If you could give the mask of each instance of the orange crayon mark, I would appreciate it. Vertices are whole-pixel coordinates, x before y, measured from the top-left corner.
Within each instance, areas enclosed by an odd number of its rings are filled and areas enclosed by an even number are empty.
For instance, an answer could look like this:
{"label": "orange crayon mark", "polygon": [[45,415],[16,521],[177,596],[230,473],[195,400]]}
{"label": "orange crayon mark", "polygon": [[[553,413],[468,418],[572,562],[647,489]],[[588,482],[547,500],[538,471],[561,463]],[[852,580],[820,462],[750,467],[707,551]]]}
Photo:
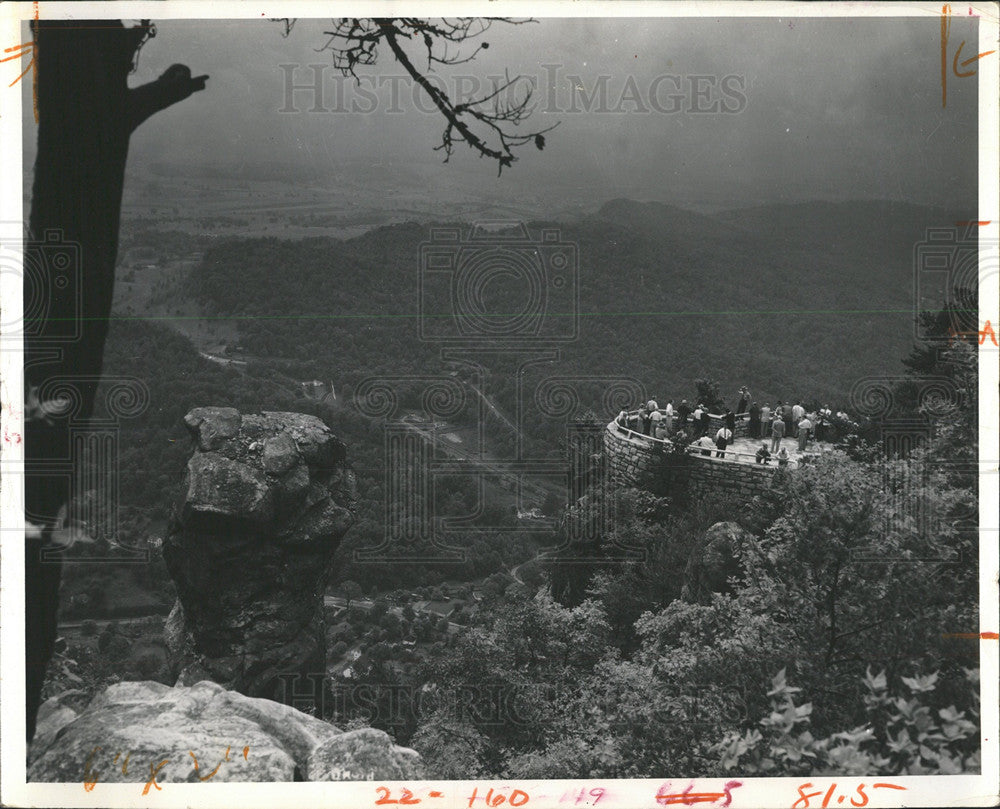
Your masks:
{"label": "orange crayon mark", "polygon": [[[963,39],[956,50],[953,61],[953,71],[956,76],[963,78],[973,76],[976,71],[972,70],[959,73],[958,68],[959,63],[958,60],[965,42]],[[984,57],[992,54],[996,52],[994,49],[989,51],[980,53],[961,62],[961,67],[966,67],[976,61]]]}
{"label": "orange crayon mark", "polygon": [[[197,776],[200,781],[204,782],[209,780],[217,774],[223,762],[221,760],[214,769],[205,776]],[[197,773],[199,769],[199,764],[197,759],[193,752],[189,751],[189,754],[194,761],[195,772]],[[225,753],[224,761],[229,761],[228,757],[230,748],[228,746]]]}
{"label": "orange crayon mark", "polygon": [[20,59],[26,55],[31,55],[31,60],[28,65],[7,87],[13,87],[27,72],[33,68],[35,63],[34,50],[34,42],[14,46],[4,49],[3,53],[11,55],[0,58],[0,62],[6,62]]}
{"label": "orange crayon mark", "polygon": [[245,746],[243,749],[243,756],[245,760],[249,760],[248,759],[249,746]]}
{"label": "orange crayon mark", "polygon": [[159,791],[162,789],[156,780],[157,777],[160,771],[170,760],[162,760],[154,769],[154,765],[150,762],[150,779],[147,781],[141,794],[144,795],[148,794],[150,787],[155,787],[155,789]]}
{"label": "orange crayon mark", "polygon": [[989,336],[993,345],[1000,347],[998,344],[997,338],[990,321],[987,320],[982,330],[978,332],[979,340],[978,338],[979,345],[983,345],[988,335]]}
{"label": "orange crayon mark", "polygon": [[983,632],[981,633],[951,633],[945,634],[941,637],[947,638],[968,639],[991,640],[996,640],[1000,639],[1000,633],[996,632]]}
{"label": "orange crayon mark", "polygon": [[979,345],[983,345],[988,337],[993,345],[999,347],[997,336],[993,328],[990,320],[987,320],[982,330],[964,331],[958,332],[953,328],[949,328],[948,335],[948,341],[949,347],[953,345],[955,340],[967,337],[976,337]]}
{"label": "orange crayon mark", "polygon": [[95,746],[86,760],[84,768],[84,778],[83,785],[86,792],[92,792],[98,781],[100,773],[92,770],[92,764],[94,755],[103,748],[99,746]]}
{"label": "orange crayon mark", "polygon": [[[947,99],[948,55],[948,41],[950,34],[950,23],[951,8],[950,4],[944,4],[941,11],[940,41],[942,100],[942,107],[946,109]],[[966,68],[986,56],[996,53],[995,50],[986,51],[959,62],[962,49],[965,44],[964,40],[958,45],[952,60],[952,71],[956,77],[966,78],[975,74],[976,70],[959,71],[959,66]]]}
{"label": "orange crayon mark", "polygon": [[[31,43],[20,44],[9,48],[5,48],[3,52],[11,55],[0,58],[0,63],[20,59],[25,55],[30,54],[31,58],[28,65],[7,87],[13,87],[28,71],[32,69],[32,90],[33,112],[36,125],[38,121],[38,104],[37,71],[36,66],[37,42],[33,28]],[[39,5],[38,0],[34,0],[33,4],[35,21],[39,21]]]}
{"label": "orange crayon mark", "polygon": [[991,220],[971,220],[967,221],[960,221],[955,223],[955,227],[969,227],[975,225],[980,227],[984,227],[990,224]]}

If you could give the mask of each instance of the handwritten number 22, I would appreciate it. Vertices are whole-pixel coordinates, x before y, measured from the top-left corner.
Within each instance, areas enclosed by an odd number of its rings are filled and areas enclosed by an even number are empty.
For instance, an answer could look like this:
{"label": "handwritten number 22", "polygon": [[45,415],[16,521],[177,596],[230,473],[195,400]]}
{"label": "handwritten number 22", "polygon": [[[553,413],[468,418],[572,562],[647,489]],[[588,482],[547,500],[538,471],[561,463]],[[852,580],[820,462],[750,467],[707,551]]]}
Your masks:
{"label": "handwritten number 22", "polygon": [[391,791],[386,787],[380,786],[376,788],[376,792],[380,793],[381,797],[375,801],[376,805],[398,804],[405,805],[411,805],[419,803],[420,799],[414,797],[412,791],[406,788],[402,788],[402,796],[398,799],[394,799],[390,798]]}

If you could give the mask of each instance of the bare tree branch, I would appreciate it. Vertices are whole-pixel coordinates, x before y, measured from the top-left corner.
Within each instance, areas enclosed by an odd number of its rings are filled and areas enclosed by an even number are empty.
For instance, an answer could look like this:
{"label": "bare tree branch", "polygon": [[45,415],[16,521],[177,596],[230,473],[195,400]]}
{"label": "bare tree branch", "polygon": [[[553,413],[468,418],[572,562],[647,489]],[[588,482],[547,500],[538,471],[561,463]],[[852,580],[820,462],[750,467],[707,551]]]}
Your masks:
{"label": "bare tree branch", "polygon": [[[464,142],[481,156],[497,161],[499,174],[517,159],[514,150],[531,142],[540,150],[546,145],[544,135],[558,124],[540,130],[524,132],[517,129],[531,114],[533,89],[528,81],[520,76],[512,78],[508,75],[486,95],[459,104],[427,77],[438,66],[453,66],[468,63],[489,46],[487,41],[477,41],[472,51],[463,53],[462,44],[481,38],[495,22],[521,26],[535,21],[504,18],[461,17],[433,21],[414,18],[346,18],[333,21],[333,29],[323,32],[328,39],[317,51],[331,51],[334,67],[359,81],[358,68],[377,64],[379,44],[387,45],[394,58],[431,99],[446,121],[440,145],[434,148],[443,152],[447,163],[457,142]],[[421,72],[408,50],[405,43],[418,43],[427,68]],[[286,33],[291,30],[292,22],[282,20]]]}
{"label": "bare tree branch", "polygon": [[128,119],[129,131],[132,131],[153,114],[186,98],[195,92],[204,90],[208,76],[204,75],[193,77],[189,68],[185,65],[175,64],[166,70],[158,79],[128,91]]}

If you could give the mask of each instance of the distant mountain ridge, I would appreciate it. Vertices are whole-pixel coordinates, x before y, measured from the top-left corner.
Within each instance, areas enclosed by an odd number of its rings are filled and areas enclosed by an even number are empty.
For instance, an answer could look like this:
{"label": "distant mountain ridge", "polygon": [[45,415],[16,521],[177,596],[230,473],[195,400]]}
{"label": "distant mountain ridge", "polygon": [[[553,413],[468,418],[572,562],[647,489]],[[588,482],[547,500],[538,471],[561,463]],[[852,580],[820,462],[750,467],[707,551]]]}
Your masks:
{"label": "distant mountain ridge", "polygon": [[[636,377],[661,394],[690,395],[695,377],[715,377],[727,391],[746,383],[763,398],[819,397],[845,403],[851,386],[862,376],[897,374],[913,340],[914,249],[929,228],[951,225],[958,217],[939,210],[897,202],[817,203],[760,206],[707,216],[663,203],[615,199],[575,222],[529,222],[533,235],[542,227],[558,227],[562,240],[574,243],[580,260],[574,279],[580,290],[579,339],[560,346],[562,371]],[[258,355],[299,356],[322,379],[350,368],[403,373],[433,360],[439,347],[417,339],[421,245],[429,240],[431,225],[408,223],[378,227],[352,239],[234,239],[211,249],[183,292],[218,314],[259,316],[239,321],[243,339]],[[266,319],[268,315],[310,314],[308,321]],[[490,298],[502,311],[507,302],[502,289]],[[510,308],[523,302],[511,291]]]}

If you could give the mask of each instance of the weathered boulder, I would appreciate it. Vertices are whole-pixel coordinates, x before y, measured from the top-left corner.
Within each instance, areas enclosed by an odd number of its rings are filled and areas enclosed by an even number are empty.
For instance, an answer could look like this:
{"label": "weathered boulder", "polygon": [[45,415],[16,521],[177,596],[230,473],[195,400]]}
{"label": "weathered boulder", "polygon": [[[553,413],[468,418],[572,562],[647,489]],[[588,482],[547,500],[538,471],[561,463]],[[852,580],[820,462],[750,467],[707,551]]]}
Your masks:
{"label": "weathered boulder", "polygon": [[713,593],[730,592],[729,578],[740,574],[739,551],[752,536],[735,522],[719,522],[708,528],[704,535],[691,551],[685,570],[685,583],[681,593],[684,599],[693,602],[708,603]]}
{"label": "weathered boulder", "polygon": [[55,697],[42,707],[38,732],[29,752],[28,780],[47,782],[146,782],[154,768],[157,783],[212,781],[292,781],[421,779],[423,773],[419,755],[412,750],[395,746],[384,732],[368,728],[348,732],[285,705],[270,700],[251,698],[204,680],[191,687],[172,687],[153,682],[124,682],[110,686],[78,714]]}
{"label": "weathered boulder", "polygon": [[381,780],[402,780],[413,779],[423,768],[417,751],[396,746],[384,732],[371,728],[361,728],[354,731],[331,737],[317,746],[310,752],[308,763],[309,780],[326,781]]}
{"label": "weathered boulder", "polygon": [[355,493],[353,476],[345,462],[346,448],[316,416],[275,411],[246,416],[231,408],[201,408],[192,409],[185,420],[195,439],[195,452],[188,464],[182,500],[176,509],[162,551],[179,596],[165,633],[177,682],[188,686],[205,678],[250,696],[287,700],[285,683],[326,672],[322,600],[335,549],[354,520]]}

